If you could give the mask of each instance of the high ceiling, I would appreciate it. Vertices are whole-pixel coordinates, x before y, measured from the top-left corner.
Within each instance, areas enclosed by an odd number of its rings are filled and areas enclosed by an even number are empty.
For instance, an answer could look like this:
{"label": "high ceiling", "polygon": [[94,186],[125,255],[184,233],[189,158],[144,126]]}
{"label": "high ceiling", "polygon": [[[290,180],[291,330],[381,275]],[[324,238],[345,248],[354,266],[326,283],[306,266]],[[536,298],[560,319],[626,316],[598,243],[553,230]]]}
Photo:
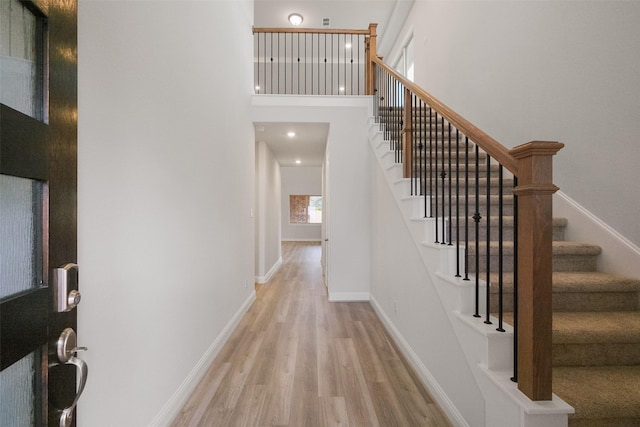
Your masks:
{"label": "high ceiling", "polygon": [[[378,53],[384,57],[392,47],[411,7],[415,0],[254,0],[254,27],[292,27],[286,18],[293,12],[301,14],[304,20],[300,27],[311,28],[322,28],[322,18],[330,18],[331,28],[342,29],[366,29],[370,23],[377,23],[377,39]],[[256,123],[256,141],[265,141],[281,166],[296,166],[295,160],[300,159],[300,166],[322,166],[328,132],[328,123]],[[296,132],[296,138],[290,138],[286,135],[288,131]]]}

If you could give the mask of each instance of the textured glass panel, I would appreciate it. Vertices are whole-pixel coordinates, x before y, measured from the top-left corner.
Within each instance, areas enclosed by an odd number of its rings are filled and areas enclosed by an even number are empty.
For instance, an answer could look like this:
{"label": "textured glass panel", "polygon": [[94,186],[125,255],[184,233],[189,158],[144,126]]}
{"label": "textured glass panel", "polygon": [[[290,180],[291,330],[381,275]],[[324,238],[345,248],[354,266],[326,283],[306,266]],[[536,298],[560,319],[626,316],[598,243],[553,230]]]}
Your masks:
{"label": "textured glass panel", "polygon": [[38,117],[40,104],[39,95],[37,42],[37,32],[36,17],[18,0],[0,0],[0,102],[32,117]]}
{"label": "textured glass panel", "polygon": [[27,427],[35,425],[35,403],[36,399],[35,386],[39,381],[36,366],[36,353],[32,353],[0,372],[0,426],[7,427]]}
{"label": "textured glass panel", "polygon": [[0,298],[33,288],[41,286],[42,234],[41,195],[42,185],[36,181],[4,175],[0,175]]}

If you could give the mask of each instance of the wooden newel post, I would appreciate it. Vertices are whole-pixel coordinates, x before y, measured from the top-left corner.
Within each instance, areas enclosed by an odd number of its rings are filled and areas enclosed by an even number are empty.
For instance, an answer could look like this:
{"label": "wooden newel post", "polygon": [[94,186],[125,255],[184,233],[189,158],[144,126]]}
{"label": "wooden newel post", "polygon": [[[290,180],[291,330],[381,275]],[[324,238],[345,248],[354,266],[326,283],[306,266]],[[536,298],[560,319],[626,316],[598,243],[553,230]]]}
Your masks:
{"label": "wooden newel post", "polygon": [[516,147],[509,152],[517,161],[518,185],[513,191],[518,197],[518,270],[519,274],[518,293],[518,325],[517,372],[518,388],[532,400],[552,400],[552,394],[552,195],[559,189],[552,182],[552,157],[565,145],[557,142],[534,141]]}
{"label": "wooden newel post", "polygon": [[374,74],[375,76],[374,68],[374,64],[372,58],[377,57],[377,53],[376,42],[377,35],[376,34],[377,24],[373,23],[369,23],[369,34],[367,38],[366,45],[366,65],[365,69],[366,75],[366,95],[374,95],[375,85],[374,80],[375,82]]}
{"label": "wooden newel post", "polygon": [[402,130],[403,144],[403,178],[412,178],[413,160],[413,141],[412,104],[412,96],[411,91],[405,87],[404,92],[403,128]]}

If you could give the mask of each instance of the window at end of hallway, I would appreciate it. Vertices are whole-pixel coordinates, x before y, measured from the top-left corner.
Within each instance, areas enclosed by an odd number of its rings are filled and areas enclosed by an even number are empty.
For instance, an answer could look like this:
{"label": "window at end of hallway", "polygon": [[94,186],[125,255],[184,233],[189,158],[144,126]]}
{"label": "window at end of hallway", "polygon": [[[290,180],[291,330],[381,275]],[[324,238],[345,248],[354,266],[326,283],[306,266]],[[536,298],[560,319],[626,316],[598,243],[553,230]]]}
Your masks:
{"label": "window at end of hallway", "polygon": [[290,219],[290,224],[322,224],[322,196],[306,195],[289,195]]}

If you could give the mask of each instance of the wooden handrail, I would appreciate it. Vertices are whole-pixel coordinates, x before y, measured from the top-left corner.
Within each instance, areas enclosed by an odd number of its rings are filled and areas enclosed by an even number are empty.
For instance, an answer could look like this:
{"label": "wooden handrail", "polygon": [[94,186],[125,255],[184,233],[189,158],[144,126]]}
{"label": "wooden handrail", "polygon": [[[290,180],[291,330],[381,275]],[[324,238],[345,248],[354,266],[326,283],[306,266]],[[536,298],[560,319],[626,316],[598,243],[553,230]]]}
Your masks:
{"label": "wooden handrail", "polygon": [[309,33],[332,34],[359,35],[368,35],[370,34],[368,29],[362,30],[336,29],[329,29],[325,28],[321,29],[307,28],[282,28],[260,27],[252,27],[253,34],[260,33],[304,33],[311,34]]}
{"label": "wooden handrail", "polygon": [[371,60],[382,68],[417,96],[459,130],[488,154],[516,176],[518,175],[518,162],[510,153],[508,149],[447,106],[425,91],[417,85],[399,74],[389,67],[378,57],[372,56]]}

